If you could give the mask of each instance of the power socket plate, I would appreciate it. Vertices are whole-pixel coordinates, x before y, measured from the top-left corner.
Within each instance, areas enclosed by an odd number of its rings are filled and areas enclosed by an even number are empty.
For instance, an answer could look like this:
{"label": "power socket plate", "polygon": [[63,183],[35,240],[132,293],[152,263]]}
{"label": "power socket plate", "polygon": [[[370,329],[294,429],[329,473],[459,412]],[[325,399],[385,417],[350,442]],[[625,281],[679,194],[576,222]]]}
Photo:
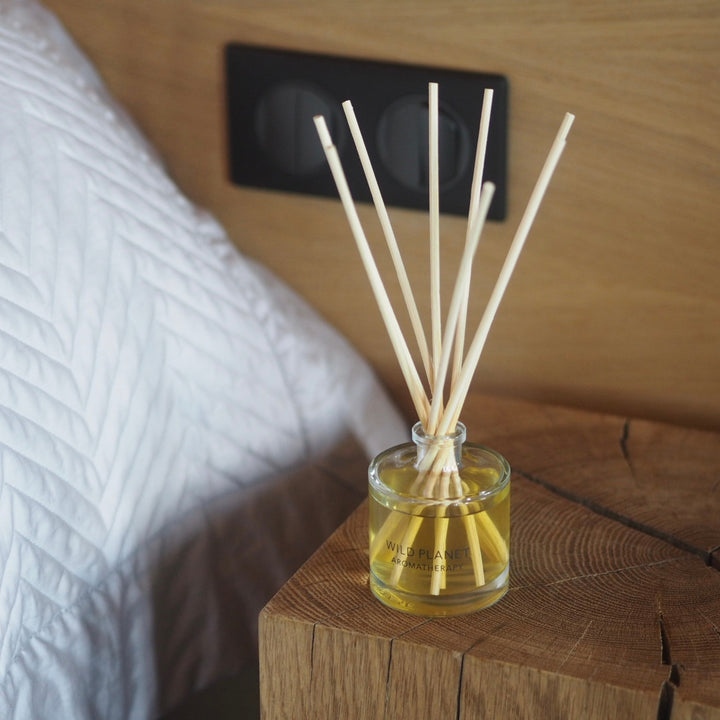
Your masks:
{"label": "power socket plate", "polygon": [[337,198],[337,191],[312,120],[315,114],[324,114],[337,147],[354,200],[367,203],[372,199],[341,106],[346,99],[351,101],[386,205],[422,209],[428,208],[428,170],[427,110],[428,82],[439,83],[440,208],[442,213],[466,215],[468,211],[478,131],[485,87],[494,89],[485,165],[483,177],[497,185],[488,218],[504,221],[507,206],[508,80],[503,75],[370,61],[233,44],[226,46],[226,79],[231,181],[239,185]]}

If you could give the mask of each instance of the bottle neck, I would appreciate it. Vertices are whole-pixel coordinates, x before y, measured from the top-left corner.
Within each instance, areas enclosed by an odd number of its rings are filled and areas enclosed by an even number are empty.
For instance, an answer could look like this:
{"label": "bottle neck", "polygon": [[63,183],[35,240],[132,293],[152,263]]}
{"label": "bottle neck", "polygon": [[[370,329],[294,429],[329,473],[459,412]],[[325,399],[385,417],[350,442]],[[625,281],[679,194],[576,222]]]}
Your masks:
{"label": "bottle neck", "polygon": [[453,432],[446,435],[432,435],[426,433],[421,423],[417,422],[412,429],[412,439],[416,446],[417,450],[417,463],[420,464],[425,457],[431,450],[434,455],[442,447],[452,447],[453,453],[449,457],[454,457],[455,463],[455,467],[461,467],[462,449],[463,445],[466,439],[466,428],[463,423],[458,422]]}

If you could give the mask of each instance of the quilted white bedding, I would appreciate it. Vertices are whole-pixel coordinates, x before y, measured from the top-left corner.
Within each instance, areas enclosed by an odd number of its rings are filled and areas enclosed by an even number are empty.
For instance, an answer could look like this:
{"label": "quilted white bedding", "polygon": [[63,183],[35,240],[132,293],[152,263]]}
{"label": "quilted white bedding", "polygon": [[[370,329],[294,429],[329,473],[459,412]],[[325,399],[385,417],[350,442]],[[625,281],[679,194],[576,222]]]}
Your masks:
{"label": "quilted white bedding", "polygon": [[254,654],[257,611],[285,578],[361,499],[366,487],[362,464],[378,449],[405,439],[405,426],[371,372],[348,344],[284,285],[236,251],[220,226],[185,198],[54,17],[33,0],[0,0],[0,719],[152,718],[218,677],[235,670]]}

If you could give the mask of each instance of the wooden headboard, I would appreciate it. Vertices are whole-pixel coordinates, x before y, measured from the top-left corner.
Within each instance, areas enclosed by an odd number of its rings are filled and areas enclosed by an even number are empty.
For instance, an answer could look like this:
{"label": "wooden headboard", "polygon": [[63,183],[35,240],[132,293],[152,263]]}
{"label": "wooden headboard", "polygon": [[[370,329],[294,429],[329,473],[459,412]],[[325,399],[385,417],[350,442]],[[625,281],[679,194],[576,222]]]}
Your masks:
{"label": "wooden headboard", "polygon": [[[267,264],[305,297],[368,357],[398,400],[407,407],[407,395],[338,201],[237,188],[228,181],[223,64],[223,47],[228,41],[506,74],[510,81],[509,218],[486,231],[480,254],[474,312],[479,313],[517,223],[564,111],[577,114],[570,140],[491,333],[475,382],[485,390],[720,429],[720,2],[716,0],[580,3],[569,0],[472,1],[402,0],[398,2],[330,0],[312,2],[215,0],[47,0],[166,160],[173,177],[192,199],[213,211],[242,250]],[[428,222],[426,213],[392,209],[393,224],[420,297],[426,282]],[[443,217],[444,284],[449,287],[465,231],[462,218]],[[360,208],[369,237],[382,238],[371,207]]]}

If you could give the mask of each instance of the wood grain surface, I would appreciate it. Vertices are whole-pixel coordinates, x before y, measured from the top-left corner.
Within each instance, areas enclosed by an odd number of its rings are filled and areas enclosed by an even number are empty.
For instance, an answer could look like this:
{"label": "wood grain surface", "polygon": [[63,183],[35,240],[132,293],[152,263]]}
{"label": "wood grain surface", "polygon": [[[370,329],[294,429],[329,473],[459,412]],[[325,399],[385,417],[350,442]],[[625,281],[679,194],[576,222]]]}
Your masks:
{"label": "wood grain surface", "polygon": [[367,582],[367,507],[364,503],[264,609],[260,617],[262,707],[264,720],[408,718],[546,718],[720,719],[720,435],[606,415],[472,395],[465,412],[470,439],[491,445],[507,456],[512,465],[511,572],[509,593],[494,607],[466,616],[442,619],[417,618],[385,608],[371,596]]}
{"label": "wood grain surface", "polygon": [[[577,114],[567,147],[491,333],[476,384],[486,391],[720,429],[720,242],[720,103],[720,0],[579,3],[568,0],[470,1],[402,0],[398,2],[321,0],[311,2],[216,0],[48,0],[166,160],[172,174],[189,197],[215,212],[241,250],[265,262],[343,331],[371,361],[399,401],[407,405],[407,396],[339,202],[235,187],[229,183],[222,47],[231,41],[316,52],[506,74],[510,84],[509,171],[509,215],[506,223],[493,223],[483,240],[473,293],[471,320],[476,322],[564,111]],[[427,313],[428,213],[391,209],[391,217],[423,313]],[[444,216],[441,229],[443,285],[449,289],[464,236],[464,221]],[[373,243],[381,238],[373,209],[362,206],[360,214]]]}

